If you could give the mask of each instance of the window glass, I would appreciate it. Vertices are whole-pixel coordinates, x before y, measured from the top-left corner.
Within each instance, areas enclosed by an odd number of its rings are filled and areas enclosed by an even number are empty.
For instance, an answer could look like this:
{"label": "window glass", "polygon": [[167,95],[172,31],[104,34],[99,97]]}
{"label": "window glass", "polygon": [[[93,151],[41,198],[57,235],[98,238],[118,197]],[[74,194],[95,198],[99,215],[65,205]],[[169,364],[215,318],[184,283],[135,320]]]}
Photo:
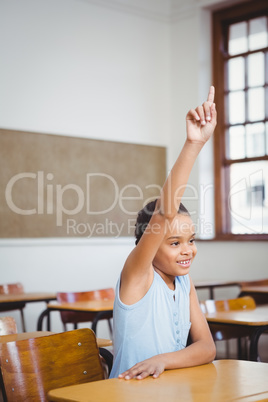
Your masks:
{"label": "window glass", "polygon": [[238,126],[233,126],[229,128],[229,142],[228,140],[229,147],[229,152],[227,149],[227,154],[229,154],[229,158],[232,159],[238,159],[245,158],[245,127],[241,125],[236,125]]}
{"label": "window glass", "polygon": [[245,93],[242,91],[239,91],[235,92],[231,92],[229,95],[229,108],[228,112],[229,116],[229,123],[232,124],[243,123],[245,120]]}
{"label": "window glass", "polygon": [[259,49],[265,47],[267,47],[267,32],[266,21],[266,17],[261,17],[259,18],[253,19],[249,21],[249,50],[254,50]]}
{"label": "window glass", "polygon": [[247,150],[247,157],[252,157],[261,156],[265,155],[265,127],[263,123],[258,123],[254,124],[250,124],[246,125]]}
{"label": "window glass", "polygon": [[248,86],[252,87],[256,86],[260,86],[264,85],[265,81],[265,70],[264,65],[265,67],[264,53],[260,52],[256,53],[254,53],[248,56]]}
{"label": "window glass", "polygon": [[228,90],[232,91],[242,89],[244,89],[245,85],[245,61],[243,57],[235,57],[237,58],[230,59],[228,62]]}
{"label": "window glass", "polygon": [[230,169],[230,188],[228,205],[231,218],[231,232],[234,234],[243,234],[264,233],[268,233],[268,201],[267,197],[268,193],[268,161],[262,161],[258,162],[238,163],[232,165]]}
{"label": "window glass", "polygon": [[249,89],[248,94],[248,116],[250,121],[254,121],[263,120],[265,117],[265,104],[264,89],[265,88],[262,87],[258,88]]}
{"label": "window glass", "polygon": [[242,23],[238,23],[230,25],[229,30],[229,37],[228,50],[230,55],[235,55],[240,53],[247,52],[248,48],[247,31],[247,26],[246,22],[240,22]]}

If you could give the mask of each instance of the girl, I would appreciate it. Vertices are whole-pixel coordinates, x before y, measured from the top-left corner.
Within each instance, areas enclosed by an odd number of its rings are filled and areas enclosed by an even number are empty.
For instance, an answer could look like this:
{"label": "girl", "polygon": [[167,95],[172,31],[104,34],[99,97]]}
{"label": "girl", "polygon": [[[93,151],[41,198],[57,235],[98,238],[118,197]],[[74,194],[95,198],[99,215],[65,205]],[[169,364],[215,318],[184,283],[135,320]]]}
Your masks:
{"label": "girl", "polygon": [[[192,168],[199,153],[214,131],[216,124],[216,111],[214,101],[214,87],[210,87],[208,98],[203,105],[189,111],[186,117],[187,138],[182,150],[171,171],[161,191],[159,199],[145,206],[138,216],[136,226],[136,246],[127,258],[116,288],[116,297],[114,307],[114,362],[110,377],[129,379],[133,378],[142,379],[150,375],[156,378],[166,369],[172,369],[204,364],[212,361],[215,356],[215,347],[209,328],[201,310],[193,283],[189,276],[190,267],[196,254],[194,226],[187,209],[180,202]],[[192,343],[186,347],[189,330]]]}

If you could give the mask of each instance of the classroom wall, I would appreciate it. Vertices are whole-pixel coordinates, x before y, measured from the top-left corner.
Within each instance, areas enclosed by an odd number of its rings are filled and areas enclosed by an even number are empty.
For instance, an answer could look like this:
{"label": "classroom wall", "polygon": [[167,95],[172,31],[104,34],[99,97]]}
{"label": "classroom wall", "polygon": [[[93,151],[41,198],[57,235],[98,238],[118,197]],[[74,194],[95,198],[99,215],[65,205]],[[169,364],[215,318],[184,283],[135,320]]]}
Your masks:
{"label": "classroom wall", "polygon": [[[191,9],[177,15],[175,20],[152,18],[121,10],[98,6],[96,1],[76,0],[16,0],[8,1],[0,0],[0,47],[1,51],[0,98],[0,127],[19,130],[166,146],[168,151],[168,171],[185,139],[185,115],[190,108],[203,101],[211,81],[210,44],[210,8],[219,1],[200,2]],[[91,239],[24,239],[0,240],[1,282],[23,281],[26,291],[86,290],[114,286],[126,257],[134,245],[133,238],[110,239]],[[192,278],[197,279],[255,279],[267,277],[266,259],[267,247],[265,242],[217,242],[203,241],[198,244],[198,255],[192,270]],[[191,175],[190,184],[197,191],[187,193],[187,205],[193,211],[200,210],[199,198],[194,196],[200,193],[200,185],[213,184],[211,143],[206,145]],[[38,303],[26,306],[27,330],[34,330],[38,315],[45,305]],[[213,192],[206,194],[206,208],[202,213],[213,225]],[[53,330],[62,330],[55,313],[53,317]],[[230,289],[225,294],[231,295],[238,290]],[[107,335],[104,325],[99,335]],[[198,225],[198,212],[193,217]]]}
{"label": "classroom wall", "polygon": [[[170,69],[169,24],[156,18],[147,18],[125,10],[99,6],[97,2],[78,0],[14,0],[10,1],[0,0],[0,47],[1,51],[0,98],[0,127],[10,129],[132,143],[167,146],[170,132]],[[1,282],[22,281],[27,291],[42,290],[54,291],[61,290],[87,290],[115,285],[124,261],[134,244],[133,238],[113,240],[102,239],[68,240],[44,239],[0,240]],[[27,305],[27,329],[34,329],[41,304]]]}

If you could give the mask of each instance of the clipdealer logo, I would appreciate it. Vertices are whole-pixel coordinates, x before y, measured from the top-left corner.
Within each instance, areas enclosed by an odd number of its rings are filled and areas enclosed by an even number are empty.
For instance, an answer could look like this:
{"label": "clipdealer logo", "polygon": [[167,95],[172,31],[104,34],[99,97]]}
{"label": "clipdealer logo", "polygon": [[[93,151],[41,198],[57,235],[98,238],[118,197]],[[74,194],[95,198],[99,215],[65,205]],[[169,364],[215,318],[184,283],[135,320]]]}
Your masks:
{"label": "clipdealer logo", "polygon": [[[6,202],[10,210],[17,214],[26,216],[35,215],[55,215],[55,222],[58,227],[66,226],[66,231],[68,235],[92,237],[109,235],[117,238],[124,233],[133,235],[138,210],[133,211],[133,205],[138,202],[141,208],[160,195],[161,186],[156,184],[149,184],[142,188],[135,184],[129,184],[120,188],[113,176],[103,173],[90,173],[86,174],[83,188],[76,184],[69,183],[64,185],[55,183],[55,179],[53,173],[37,172],[24,172],[14,175],[8,182],[5,189]],[[198,191],[194,186],[188,185],[177,189],[175,197],[180,196],[187,187],[187,192],[184,196],[184,202],[201,200],[206,200],[207,193],[213,191],[213,185],[200,186]],[[198,230],[209,235],[213,233],[213,223],[209,222],[202,218],[206,202],[203,202],[197,222]],[[95,195],[103,184],[108,189],[109,195],[105,201],[105,207],[98,204]],[[34,193],[29,198],[31,202],[21,204],[16,194],[19,191]],[[115,208],[119,209],[121,213],[127,215],[127,219],[123,217],[117,221],[108,214]],[[81,220],[81,211],[89,216],[103,215],[97,222],[93,219]],[[197,217],[197,211],[192,209],[190,214]],[[71,204],[67,202],[71,200]]]}
{"label": "clipdealer logo", "polygon": [[[30,172],[25,172],[15,175],[8,181],[5,191],[5,197],[8,207],[15,213],[21,215],[41,215],[45,214],[50,215],[56,214],[56,226],[63,226],[63,215],[73,216],[81,212],[85,207],[87,215],[97,215],[106,214],[113,210],[117,204],[122,212],[129,215],[136,215],[138,211],[129,211],[126,206],[127,201],[144,200],[144,191],[138,185],[132,184],[128,184],[120,189],[115,179],[110,175],[103,173],[90,173],[86,174],[86,185],[85,192],[79,185],[71,183],[64,185],[50,183],[55,178],[52,173],[45,174],[42,170],[36,173]],[[24,185],[23,180],[32,180],[37,192],[36,202],[34,208],[21,208],[14,200],[13,193],[14,189],[17,184]],[[112,199],[110,205],[106,208],[102,210],[94,211],[92,207],[92,199],[91,195],[93,191],[97,191],[92,183],[99,179],[108,181],[109,187],[112,189],[110,195]],[[76,205],[72,208],[68,208],[64,206],[64,199],[69,191],[69,198],[72,191],[72,199],[76,199]],[[159,195],[161,187],[155,184],[146,185],[144,190],[155,189],[154,192]],[[157,197],[157,196],[146,200],[146,203],[151,201]],[[135,195],[129,196],[129,191]],[[74,222],[72,221],[69,226],[73,226]],[[52,200],[56,200],[55,204]]]}
{"label": "clipdealer logo", "polygon": [[[66,229],[68,234],[93,236],[98,235],[111,235],[117,237],[124,232],[133,233],[137,211],[129,210],[129,201],[140,201],[141,207],[159,196],[161,189],[160,185],[152,184],[148,185],[143,188],[135,184],[129,184],[120,188],[113,176],[103,173],[89,173],[85,175],[85,185],[82,189],[78,184],[70,183],[64,185],[53,183],[54,177],[53,173],[46,173],[42,171],[35,172],[24,172],[14,175],[8,182],[5,189],[5,199],[10,210],[19,215],[54,215],[57,227],[63,227],[63,218],[67,215]],[[267,209],[267,197],[263,201],[264,194],[262,185],[256,187],[255,183],[264,183],[264,176],[261,169],[245,178],[237,181],[231,186],[228,198],[228,208],[233,221],[247,232],[259,233],[263,231],[265,218],[264,213]],[[213,193],[214,189],[212,184],[200,185],[198,191],[195,186],[189,185],[178,188],[174,197],[179,197],[184,193],[183,200],[186,204],[198,201],[200,208],[198,216],[196,210],[190,210],[191,215],[196,217],[197,232],[208,235],[213,234],[213,222],[206,219],[206,212],[212,203],[207,201]],[[107,205],[98,210],[98,204],[92,195],[99,191],[100,185],[105,183],[105,188],[109,188],[109,197],[107,197]],[[83,209],[88,216],[108,214],[107,218],[98,223],[77,221],[74,216],[79,214]],[[23,191],[30,187],[34,194],[31,198],[32,205],[19,205],[18,197],[14,196],[18,190]],[[115,207],[120,209],[120,212],[128,216],[128,220],[112,221],[109,214]],[[71,199],[71,204],[68,209],[66,201]],[[169,196],[170,206],[172,202]],[[148,199],[148,194],[152,195]]]}

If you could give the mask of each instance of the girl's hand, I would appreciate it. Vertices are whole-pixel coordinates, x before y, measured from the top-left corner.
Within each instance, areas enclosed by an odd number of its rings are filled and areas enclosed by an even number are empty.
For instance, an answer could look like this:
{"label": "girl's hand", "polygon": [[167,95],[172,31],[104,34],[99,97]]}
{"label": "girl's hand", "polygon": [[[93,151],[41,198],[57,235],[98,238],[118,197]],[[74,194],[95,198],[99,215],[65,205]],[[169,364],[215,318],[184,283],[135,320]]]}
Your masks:
{"label": "girl's hand", "polygon": [[217,115],[215,106],[214,102],[215,88],[211,85],[209,92],[207,100],[203,105],[189,111],[186,117],[187,140],[193,143],[199,143],[203,144],[206,143],[213,133],[216,126],[216,121]]}
{"label": "girl's hand", "polygon": [[161,358],[161,355],[157,355],[153,357],[138,363],[128,370],[119,375],[119,378],[122,378],[128,380],[134,378],[139,379],[137,380],[143,379],[151,375],[155,378],[159,377],[159,375],[163,372],[165,368]]}

